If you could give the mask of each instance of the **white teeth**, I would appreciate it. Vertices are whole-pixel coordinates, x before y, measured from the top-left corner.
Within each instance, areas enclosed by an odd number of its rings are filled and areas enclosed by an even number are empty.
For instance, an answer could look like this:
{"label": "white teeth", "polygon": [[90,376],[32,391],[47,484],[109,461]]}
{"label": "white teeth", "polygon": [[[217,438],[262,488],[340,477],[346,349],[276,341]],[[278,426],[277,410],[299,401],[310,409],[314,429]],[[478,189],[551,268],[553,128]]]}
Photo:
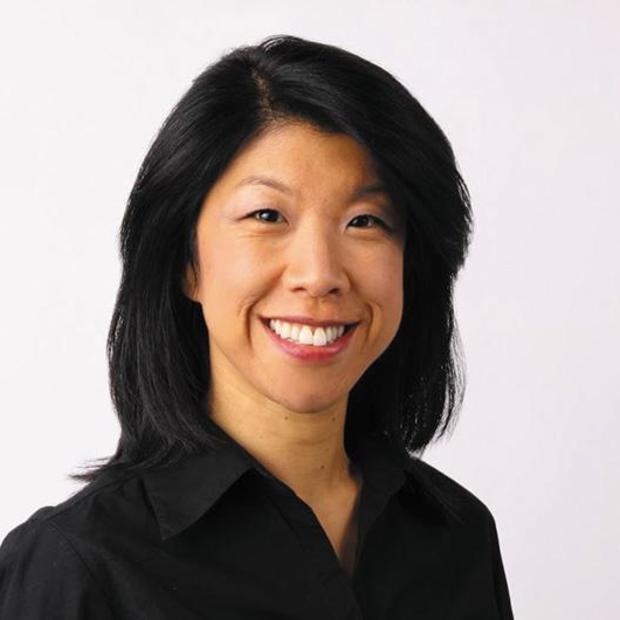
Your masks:
{"label": "white teeth", "polygon": [[280,337],[287,340],[291,340],[303,344],[317,346],[324,346],[331,343],[340,337],[344,333],[345,327],[341,326],[318,327],[313,330],[308,325],[292,324],[282,321],[273,319],[269,321],[269,327]]}

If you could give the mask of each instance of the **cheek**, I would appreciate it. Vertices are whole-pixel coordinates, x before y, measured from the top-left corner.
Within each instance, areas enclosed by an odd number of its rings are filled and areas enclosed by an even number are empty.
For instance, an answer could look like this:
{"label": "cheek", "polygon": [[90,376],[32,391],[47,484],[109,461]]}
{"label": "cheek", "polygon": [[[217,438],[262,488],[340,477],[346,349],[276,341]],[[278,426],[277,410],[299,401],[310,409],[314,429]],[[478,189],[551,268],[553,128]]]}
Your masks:
{"label": "cheek", "polygon": [[266,257],[261,258],[248,251],[248,245],[234,241],[221,235],[213,235],[211,239],[206,239],[202,247],[205,251],[201,253],[201,297],[206,321],[208,315],[213,320],[217,319],[218,324],[228,323],[240,326],[239,320],[244,318],[244,311],[258,296],[264,285],[265,273],[264,268]]}
{"label": "cheek", "polygon": [[403,296],[403,256],[397,252],[386,251],[384,254],[372,256],[367,260],[357,262],[357,280],[362,283],[367,296],[384,309],[388,307],[397,309],[402,306]]}
{"label": "cheek", "polygon": [[204,261],[209,263],[207,267],[210,282],[223,286],[219,290],[233,293],[237,290],[246,286],[257,280],[261,272],[260,266],[265,264],[250,252],[247,247],[237,246],[233,243],[225,243],[220,241],[212,245],[211,258]]}
{"label": "cheek", "polygon": [[387,254],[381,261],[377,261],[372,265],[367,265],[365,272],[359,274],[360,282],[364,283],[361,293],[374,310],[373,324],[371,329],[377,339],[381,342],[383,347],[387,346],[397,333],[402,317],[404,300],[403,285],[403,268],[402,255]]}
{"label": "cheek", "polygon": [[403,306],[402,273],[392,271],[393,275],[384,279],[383,288],[381,292],[381,301],[386,330],[389,330],[391,334],[395,334],[397,330],[402,316]]}

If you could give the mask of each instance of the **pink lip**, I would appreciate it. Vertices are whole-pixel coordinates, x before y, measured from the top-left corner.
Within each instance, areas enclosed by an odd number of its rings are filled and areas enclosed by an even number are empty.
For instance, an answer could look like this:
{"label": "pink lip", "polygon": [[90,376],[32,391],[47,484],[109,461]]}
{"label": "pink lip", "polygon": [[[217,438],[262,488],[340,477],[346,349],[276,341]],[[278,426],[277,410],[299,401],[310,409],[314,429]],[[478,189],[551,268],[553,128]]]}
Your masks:
{"label": "pink lip", "polygon": [[317,346],[300,344],[285,340],[279,337],[276,333],[271,330],[266,322],[261,320],[269,336],[272,340],[282,351],[295,358],[305,361],[324,361],[332,358],[345,349],[350,342],[357,326],[357,324],[351,328],[340,338],[331,344],[319,347]]}

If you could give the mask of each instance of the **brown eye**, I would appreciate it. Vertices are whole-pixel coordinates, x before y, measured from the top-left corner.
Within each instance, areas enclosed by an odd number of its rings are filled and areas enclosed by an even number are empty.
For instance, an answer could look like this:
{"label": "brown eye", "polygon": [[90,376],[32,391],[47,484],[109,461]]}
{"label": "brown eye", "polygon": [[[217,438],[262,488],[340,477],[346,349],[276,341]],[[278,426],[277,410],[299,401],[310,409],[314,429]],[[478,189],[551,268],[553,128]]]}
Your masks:
{"label": "brown eye", "polygon": [[[381,227],[387,230],[389,230],[389,228],[386,222],[380,218],[379,217],[368,214],[364,214],[364,215],[357,216],[353,221],[361,219],[372,220],[376,221]],[[362,228],[368,228],[368,226],[362,226]]]}
{"label": "brown eye", "polygon": [[[256,220],[266,223],[279,223],[271,218],[271,220],[267,217],[262,217],[262,215],[267,213],[271,214],[275,214],[276,220],[280,213],[273,209],[264,208],[264,209],[255,210],[247,215],[247,217],[251,217]],[[376,222],[379,226],[388,231],[391,230],[387,223],[379,217],[369,214],[366,214],[355,217],[353,221],[358,220]],[[361,228],[372,228],[375,226],[361,226]]]}
{"label": "brown eye", "polygon": [[259,209],[248,214],[247,217],[252,217],[253,219],[267,223],[274,223],[264,217],[260,217],[258,214],[270,213],[274,214],[279,215],[278,211],[271,209]]}

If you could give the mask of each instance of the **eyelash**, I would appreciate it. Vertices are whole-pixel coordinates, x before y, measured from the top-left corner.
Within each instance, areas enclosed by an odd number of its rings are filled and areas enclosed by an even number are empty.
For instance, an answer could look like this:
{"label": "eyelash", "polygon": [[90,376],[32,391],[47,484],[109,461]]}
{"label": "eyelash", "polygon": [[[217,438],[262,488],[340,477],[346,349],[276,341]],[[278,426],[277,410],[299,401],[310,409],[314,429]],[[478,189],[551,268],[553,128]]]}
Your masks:
{"label": "eyelash", "polygon": [[[363,214],[355,217],[354,219],[361,217],[371,218],[376,221],[379,225],[387,231],[390,231],[391,229],[385,221],[377,216],[370,214]],[[255,217],[258,213],[266,212],[270,212],[279,213],[276,209],[263,208],[250,213],[245,217],[253,217],[258,221],[265,223],[275,223],[273,222],[264,222],[266,221]],[[363,229],[371,229],[368,227],[360,227]]]}

